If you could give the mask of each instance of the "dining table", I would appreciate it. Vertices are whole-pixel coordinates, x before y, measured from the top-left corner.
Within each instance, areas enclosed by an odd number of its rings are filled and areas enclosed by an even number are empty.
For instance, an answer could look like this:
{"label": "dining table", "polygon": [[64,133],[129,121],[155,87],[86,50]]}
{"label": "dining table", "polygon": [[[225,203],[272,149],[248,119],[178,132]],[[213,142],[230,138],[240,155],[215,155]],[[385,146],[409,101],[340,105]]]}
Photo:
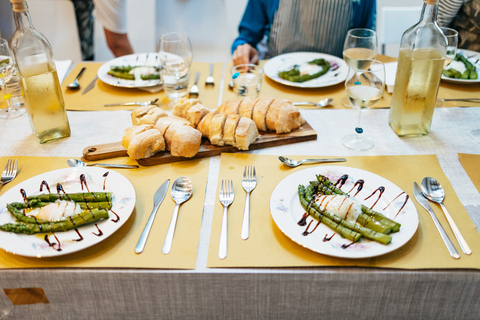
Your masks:
{"label": "dining table", "polygon": [[[388,125],[391,94],[385,91],[383,98],[371,109],[363,111],[364,133],[373,139],[375,146],[368,151],[354,151],[343,146],[342,137],[355,131],[359,110],[341,105],[346,92],[343,83],[319,88],[301,88],[283,85],[264,75],[259,97],[283,98],[292,101],[317,101],[330,97],[334,99],[329,107],[299,106],[299,112],[316,133],[315,139],[247,151],[227,152],[212,156],[154,165],[142,165],[137,169],[109,169],[125,177],[134,187],[135,208],[112,235],[96,244],[70,254],[30,257],[0,249],[0,319],[113,319],[128,318],[151,319],[383,319],[480,319],[480,143],[472,140],[471,131],[480,128],[480,103],[442,102],[445,98],[480,98],[480,84],[463,84],[441,81],[430,134],[419,137],[398,137]],[[272,215],[272,198],[277,186],[288,177],[306,170],[328,168],[341,170],[359,169],[380,176],[403,190],[418,219],[418,227],[409,241],[392,252],[361,258],[345,258],[319,253],[294,241],[278,227]],[[102,62],[75,62],[70,65],[61,85],[71,131],[70,137],[40,145],[32,133],[27,115],[9,120],[0,119],[0,168],[4,167],[8,159],[18,159],[18,175],[13,181],[0,187],[0,198],[30,178],[56,170],[68,168],[67,158],[81,159],[88,148],[120,142],[126,128],[132,125],[131,113],[137,106],[104,107],[105,104],[159,99],[160,107],[171,113],[173,104],[161,89],[126,88],[113,86],[97,80],[93,89],[84,95],[83,90],[96,76]],[[426,175],[437,178],[446,190],[445,203],[472,250],[470,256],[462,252],[440,207],[431,203],[437,217],[460,254],[459,260],[450,256],[429,214],[415,200],[412,187],[413,182],[420,183]],[[172,250],[168,255],[162,253],[162,246],[175,204],[168,191],[159,209],[143,253],[135,253],[134,249],[152,210],[155,190],[169,178],[171,184],[181,175],[192,179],[193,193],[191,199],[181,205]],[[205,86],[211,63],[193,61],[190,74],[200,73],[198,98],[210,110],[237,96],[229,87],[231,62],[214,62],[214,86]],[[235,198],[228,210],[228,256],[220,260],[218,253],[223,208],[218,197],[223,179],[233,180]],[[257,185],[250,195],[250,238],[244,241],[240,236],[246,194],[242,187],[242,174],[246,165],[255,165]],[[303,165],[293,169],[278,161],[279,155],[295,159],[344,157],[347,162]],[[124,156],[93,161],[84,159],[88,163],[138,164],[134,159]],[[81,89],[73,92],[66,87],[84,66],[86,70],[80,80]],[[397,59],[380,55],[378,59],[386,63]],[[0,214],[9,214],[3,207]]]}

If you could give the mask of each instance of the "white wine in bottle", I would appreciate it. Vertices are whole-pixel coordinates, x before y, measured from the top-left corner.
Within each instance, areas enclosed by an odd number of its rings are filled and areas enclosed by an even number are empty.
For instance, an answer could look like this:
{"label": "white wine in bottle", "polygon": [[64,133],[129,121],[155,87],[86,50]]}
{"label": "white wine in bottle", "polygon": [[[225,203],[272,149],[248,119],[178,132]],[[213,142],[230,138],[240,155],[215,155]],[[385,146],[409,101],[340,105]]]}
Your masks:
{"label": "white wine in bottle", "polygon": [[418,136],[427,135],[430,131],[431,124],[446,53],[446,38],[436,22],[438,0],[424,0],[420,21],[405,32],[402,37],[395,82],[389,116],[389,125],[398,136]]}
{"label": "white wine in bottle", "polygon": [[67,116],[63,97],[54,61],[52,49],[46,38],[33,27],[27,4],[24,0],[10,0],[12,7],[16,29],[10,40],[10,46],[14,56],[21,87],[24,94],[24,101],[32,129],[38,141],[43,143],[63,138],[70,136],[70,128]]}

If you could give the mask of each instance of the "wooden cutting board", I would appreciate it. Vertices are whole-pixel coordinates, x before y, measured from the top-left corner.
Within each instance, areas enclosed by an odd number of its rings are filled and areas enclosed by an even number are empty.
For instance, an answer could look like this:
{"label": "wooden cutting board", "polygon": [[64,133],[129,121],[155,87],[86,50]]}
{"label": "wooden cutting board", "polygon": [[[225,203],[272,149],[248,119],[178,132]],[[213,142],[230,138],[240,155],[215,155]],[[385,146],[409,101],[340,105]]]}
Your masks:
{"label": "wooden cutting board", "polygon": [[[317,134],[309,124],[305,123],[302,127],[287,134],[277,134],[273,132],[260,132],[260,138],[250,145],[249,150],[252,150],[295,143],[312,140],[316,140]],[[147,166],[188,160],[196,158],[208,157],[218,155],[222,153],[228,153],[239,152],[240,150],[231,146],[217,146],[211,145],[207,139],[204,139],[197,154],[192,158],[174,157],[167,151],[158,153],[151,157],[137,160],[140,165]],[[94,161],[118,157],[128,156],[127,151],[121,144],[121,142],[97,145],[86,147],[83,151],[83,156],[85,160]]]}

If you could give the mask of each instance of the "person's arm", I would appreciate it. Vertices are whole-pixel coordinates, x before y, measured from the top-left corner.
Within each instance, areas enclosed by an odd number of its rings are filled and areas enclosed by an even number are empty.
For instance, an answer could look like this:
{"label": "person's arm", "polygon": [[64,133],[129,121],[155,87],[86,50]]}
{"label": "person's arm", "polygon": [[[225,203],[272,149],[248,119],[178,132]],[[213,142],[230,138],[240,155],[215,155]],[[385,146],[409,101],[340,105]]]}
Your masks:
{"label": "person's arm", "polygon": [[437,22],[440,27],[448,27],[458,13],[462,5],[464,4],[465,0],[440,0],[438,8],[437,18]]}
{"label": "person's arm", "polygon": [[131,45],[127,34],[121,34],[110,31],[104,27],[105,38],[106,36],[106,42],[109,48],[116,58],[117,57],[135,53]]}

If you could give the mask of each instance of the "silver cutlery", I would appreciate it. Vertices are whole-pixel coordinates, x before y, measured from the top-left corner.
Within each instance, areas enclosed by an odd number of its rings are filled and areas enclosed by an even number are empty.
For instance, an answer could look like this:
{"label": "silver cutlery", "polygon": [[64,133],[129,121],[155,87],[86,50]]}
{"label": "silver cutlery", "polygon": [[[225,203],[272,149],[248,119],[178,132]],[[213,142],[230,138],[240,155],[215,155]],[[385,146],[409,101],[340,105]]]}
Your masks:
{"label": "silver cutlery", "polygon": [[427,199],[440,205],[451,228],[462,250],[465,254],[470,255],[472,251],[464,238],[461,233],[459,229],[443,203],[445,197],[445,193],[443,188],[439,182],[435,178],[427,177],[422,180],[421,185],[421,189],[423,194]]}
{"label": "silver cutlery", "polygon": [[199,90],[197,85],[199,78],[200,74],[201,73],[197,71],[195,77],[194,85],[192,86],[190,90],[189,95],[190,98],[194,98],[198,97],[199,93]]}
{"label": "silver cutlery", "polygon": [[87,93],[92,90],[95,86],[96,82],[98,78],[98,75],[95,76],[95,77],[89,84],[85,89],[82,94],[83,95]]}
{"label": "silver cutlery", "polygon": [[80,88],[80,86],[78,82],[78,80],[81,76],[85,70],[87,68],[83,67],[76,77],[73,82],[68,85],[67,84],[67,88],[74,90],[76,90]]}
{"label": "silver cutlery", "polygon": [[308,101],[297,102],[293,102],[293,105],[296,106],[312,105],[317,107],[321,108],[325,107],[329,105],[333,102],[333,99],[331,98],[327,98],[322,100],[321,100],[318,102],[317,103]]}
{"label": "silver cutlery", "polygon": [[212,86],[214,85],[214,81],[213,74],[214,65],[212,62],[210,65],[210,73],[208,77],[206,79],[205,85],[208,86],[208,85],[212,85]]}
{"label": "silver cutlery", "polygon": [[452,98],[454,99],[442,99],[442,101],[473,101],[471,102],[476,101],[480,102],[480,98],[467,98],[463,99],[457,98],[459,99],[455,98]]}
{"label": "silver cutlery", "polygon": [[415,198],[422,207],[428,211],[439,233],[451,256],[455,259],[461,258],[458,252],[448,236],[437,218],[428,201],[422,193],[421,189],[415,181],[413,184],[413,190]]}
{"label": "silver cutlery", "polygon": [[250,215],[250,195],[251,191],[255,188],[257,183],[255,166],[245,166],[242,179],[242,186],[246,192],[245,208],[244,211],[243,222],[241,232],[241,238],[246,241],[249,237]]}
{"label": "silver cutlery", "polygon": [[10,182],[16,177],[17,173],[17,159],[8,159],[1,176],[0,181],[0,186],[6,184]]}
{"label": "silver cutlery", "polygon": [[135,248],[135,253],[142,253],[144,249],[147,239],[155,218],[157,212],[160,205],[163,201],[167,191],[169,184],[170,180],[168,178],[158,189],[155,193],[154,198],[154,206],[146,225],[137,244]]}
{"label": "silver cutlery", "polygon": [[106,107],[115,106],[136,106],[134,105],[142,106],[157,105],[158,107],[158,103],[157,103],[159,99],[157,98],[152,100],[144,102],[135,102],[119,103],[107,104],[103,105]]}
{"label": "silver cutlery", "polygon": [[178,218],[179,206],[190,198],[192,194],[192,184],[191,180],[187,177],[181,177],[176,179],[172,186],[171,192],[171,196],[173,200],[176,204],[174,210],[168,230],[165,239],[164,244],[162,248],[162,253],[167,254],[171,251],[171,248],[175,231],[177,219]]}
{"label": "silver cutlery", "polygon": [[281,156],[277,158],[284,164],[290,167],[296,167],[304,163],[317,163],[338,162],[345,162],[346,160],[345,158],[341,158],[323,159],[306,159],[299,161],[298,161],[292,159]]}
{"label": "silver cutlery", "polygon": [[139,166],[137,165],[130,165],[114,164],[98,163],[88,164],[82,161],[75,159],[69,159],[68,158],[67,163],[70,167],[77,167],[96,166],[108,168],[117,168],[132,169],[139,168]]}
{"label": "silver cutlery", "polygon": [[232,203],[234,199],[234,191],[233,184],[232,180],[222,180],[221,187],[219,195],[219,200],[224,207],[223,214],[221,230],[219,248],[219,259],[225,259],[227,255],[227,226],[228,222],[227,215],[227,209]]}

